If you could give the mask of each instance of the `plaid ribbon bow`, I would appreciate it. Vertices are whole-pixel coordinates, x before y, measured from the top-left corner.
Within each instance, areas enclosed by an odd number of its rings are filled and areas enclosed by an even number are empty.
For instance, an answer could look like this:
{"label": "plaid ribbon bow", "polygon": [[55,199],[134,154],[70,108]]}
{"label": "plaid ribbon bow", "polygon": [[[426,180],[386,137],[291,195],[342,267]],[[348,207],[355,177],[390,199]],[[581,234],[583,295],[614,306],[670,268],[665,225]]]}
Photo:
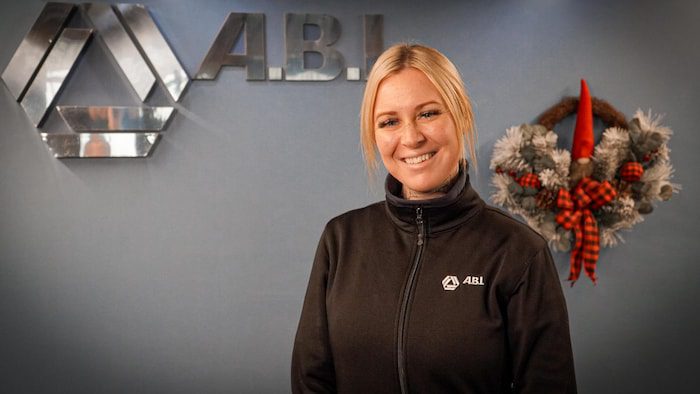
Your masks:
{"label": "plaid ribbon bow", "polygon": [[571,192],[563,188],[559,190],[557,198],[557,205],[560,210],[556,218],[557,223],[568,230],[574,229],[575,237],[575,245],[571,253],[571,263],[569,279],[573,285],[578,278],[582,267],[583,266],[588,277],[595,283],[595,267],[599,254],[599,231],[597,222],[592,212],[612,201],[616,196],[616,191],[607,181],[598,182],[586,176],[573,188]]}

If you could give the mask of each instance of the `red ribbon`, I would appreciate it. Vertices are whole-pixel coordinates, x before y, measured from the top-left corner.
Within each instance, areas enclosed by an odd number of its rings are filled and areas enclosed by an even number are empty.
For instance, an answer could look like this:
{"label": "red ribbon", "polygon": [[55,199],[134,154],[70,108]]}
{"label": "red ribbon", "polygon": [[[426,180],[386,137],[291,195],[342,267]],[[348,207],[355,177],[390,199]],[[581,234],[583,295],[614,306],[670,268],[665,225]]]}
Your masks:
{"label": "red ribbon", "polygon": [[569,279],[573,285],[578,278],[582,267],[584,268],[587,276],[596,283],[595,268],[599,255],[599,231],[597,222],[592,212],[612,201],[616,196],[615,190],[607,181],[599,182],[585,176],[571,191],[561,188],[558,193],[557,205],[560,209],[555,221],[568,230],[573,230],[575,235],[575,245],[571,253],[571,263]]}

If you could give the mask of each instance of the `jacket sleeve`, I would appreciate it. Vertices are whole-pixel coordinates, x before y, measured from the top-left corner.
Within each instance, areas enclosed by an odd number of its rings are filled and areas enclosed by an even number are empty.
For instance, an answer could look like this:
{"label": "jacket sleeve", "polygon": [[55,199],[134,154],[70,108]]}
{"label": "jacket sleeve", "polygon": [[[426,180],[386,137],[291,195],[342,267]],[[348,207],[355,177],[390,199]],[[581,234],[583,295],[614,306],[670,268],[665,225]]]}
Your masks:
{"label": "jacket sleeve", "polygon": [[515,287],[509,300],[507,309],[509,345],[511,350],[514,393],[577,393],[567,310],[557,271],[548,248],[544,246],[531,260]]}
{"label": "jacket sleeve", "polygon": [[312,268],[293,348],[291,375],[292,393],[330,393],[336,391],[334,366],[329,341],[328,324],[326,310],[326,297],[329,272],[329,257],[324,232],[317,250]]}

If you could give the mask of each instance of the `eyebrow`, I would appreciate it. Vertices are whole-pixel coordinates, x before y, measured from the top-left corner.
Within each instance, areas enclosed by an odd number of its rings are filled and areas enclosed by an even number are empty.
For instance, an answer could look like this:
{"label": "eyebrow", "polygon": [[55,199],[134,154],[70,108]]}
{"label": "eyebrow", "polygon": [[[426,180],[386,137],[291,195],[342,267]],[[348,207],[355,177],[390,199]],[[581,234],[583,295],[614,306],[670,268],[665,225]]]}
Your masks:
{"label": "eyebrow", "polygon": [[[432,100],[425,102],[418,105],[413,109],[418,109],[424,107],[428,105],[433,104],[441,105],[439,102]],[[385,111],[375,115],[375,120],[384,115],[391,115],[396,114],[396,111]]]}

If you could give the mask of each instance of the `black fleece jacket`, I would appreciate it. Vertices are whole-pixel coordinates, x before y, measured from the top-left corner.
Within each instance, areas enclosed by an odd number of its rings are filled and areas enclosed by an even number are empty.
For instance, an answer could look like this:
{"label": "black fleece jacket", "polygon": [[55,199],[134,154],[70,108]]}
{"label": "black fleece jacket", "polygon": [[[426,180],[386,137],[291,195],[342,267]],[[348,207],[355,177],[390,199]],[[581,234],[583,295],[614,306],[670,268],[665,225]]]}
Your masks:
{"label": "black fleece jacket", "polygon": [[292,359],[292,392],[300,393],[576,393],[576,387],[567,311],[558,274],[544,239],[532,230],[498,210],[487,206],[471,187],[466,170],[462,170],[456,183],[446,195],[433,200],[413,201],[401,199],[401,183],[388,175],[386,200],[336,217],[326,225],[316,253],[295,341]]}

